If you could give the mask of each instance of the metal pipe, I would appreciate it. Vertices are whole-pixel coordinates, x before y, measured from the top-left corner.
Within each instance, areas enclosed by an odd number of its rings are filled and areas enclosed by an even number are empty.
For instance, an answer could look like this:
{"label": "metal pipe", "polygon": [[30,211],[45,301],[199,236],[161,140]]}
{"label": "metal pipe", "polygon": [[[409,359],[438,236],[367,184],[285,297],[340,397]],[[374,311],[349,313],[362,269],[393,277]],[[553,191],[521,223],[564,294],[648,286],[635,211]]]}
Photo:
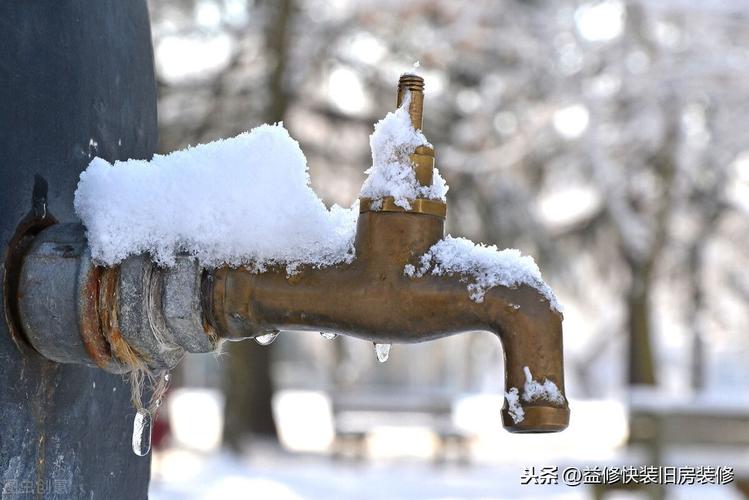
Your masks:
{"label": "metal pipe", "polygon": [[[442,237],[442,219],[431,215],[381,212],[366,212],[359,219],[356,244],[357,258],[352,264],[323,269],[306,268],[289,277],[283,268],[260,273],[225,267],[213,271],[210,295],[211,317],[222,336],[234,339],[253,337],[277,330],[299,330],[322,331],[354,336],[377,343],[415,343],[471,331],[483,330],[496,334],[503,343],[505,357],[505,386],[522,389],[525,379],[524,370],[527,366],[536,378],[551,380],[564,393],[561,315],[550,308],[548,303],[536,289],[526,286],[517,288],[495,287],[488,291],[482,304],[471,300],[461,277],[427,276],[415,279],[404,276],[404,267]],[[502,416],[504,426],[512,432],[553,432],[565,429],[569,419],[569,406],[538,401],[522,404],[526,417],[516,424],[505,407]]]}
{"label": "metal pipe", "polygon": [[[47,358],[60,362],[95,365],[111,372],[122,373],[143,365],[153,370],[172,369],[186,352],[208,352],[215,349],[219,338],[232,339],[251,338],[282,330],[313,330],[348,335],[378,343],[414,343],[481,329],[498,335],[505,349],[505,388],[524,389],[527,369],[539,380],[550,380],[564,396],[562,319],[539,291],[526,285],[515,288],[497,286],[488,290],[482,303],[472,301],[465,286],[466,276],[425,276],[414,278],[404,275],[405,265],[418,263],[417,259],[444,237],[445,202],[416,198],[408,210],[395,205],[391,197],[375,201],[363,198],[355,238],[356,259],[352,263],[325,268],[303,267],[291,276],[281,266],[258,274],[243,268],[223,267],[205,272],[192,257],[178,255],[176,265],[167,269],[157,268],[147,256],[132,256],[114,268],[102,268],[92,264],[82,225],[56,224],[34,233],[32,242],[22,258],[10,260],[16,300],[8,309],[32,346]],[[521,401],[524,419],[514,419],[506,400],[502,415],[503,425],[512,432],[556,432],[567,427],[570,412],[565,397],[558,401]],[[414,124],[422,125],[423,79],[408,74],[399,81],[398,103],[407,89],[413,93],[409,110]],[[412,156],[419,180],[428,166],[430,178],[434,160],[433,149],[422,145]]]}

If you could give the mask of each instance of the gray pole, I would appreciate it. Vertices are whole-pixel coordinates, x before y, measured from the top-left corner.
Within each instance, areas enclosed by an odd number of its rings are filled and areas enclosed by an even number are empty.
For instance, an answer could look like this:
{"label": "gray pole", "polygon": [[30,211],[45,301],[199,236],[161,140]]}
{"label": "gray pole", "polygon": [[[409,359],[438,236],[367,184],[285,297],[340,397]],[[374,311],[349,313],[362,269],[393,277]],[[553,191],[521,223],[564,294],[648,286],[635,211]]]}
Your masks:
{"label": "gray pole", "polygon": [[[20,2],[0,1],[0,245],[4,254],[16,226],[30,208],[35,174],[44,178],[49,186],[48,209],[60,222],[74,222],[73,195],[80,172],[95,154],[106,159],[149,158],[157,148],[156,92],[149,20],[145,0],[37,0]],[[131,452],[132,410],[129,387],[121,377],[96,368],[47,361],[22,341],[18,347],[11,338],[6,323],[0,320],[0,485],[3,498],[147,498],[150,456],[139,458]]]}

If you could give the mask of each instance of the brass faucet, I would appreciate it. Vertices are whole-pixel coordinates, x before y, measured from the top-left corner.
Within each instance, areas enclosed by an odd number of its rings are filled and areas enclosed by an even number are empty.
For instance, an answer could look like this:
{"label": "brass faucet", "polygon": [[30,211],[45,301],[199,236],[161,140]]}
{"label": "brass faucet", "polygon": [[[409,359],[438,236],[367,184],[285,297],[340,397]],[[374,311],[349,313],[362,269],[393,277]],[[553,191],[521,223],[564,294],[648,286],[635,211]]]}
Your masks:
{"label": "brass faucet", "polygon": [[[361,198],[355,241],[356,259],[351,263],[320,269],[305,266],[291,276],[281,266],[259,274],[240,268],[222,267],[204,275],[203,297],[207,323],[221,336],[233,339],[250,338],[283,330],[307,330],[346,334],[377,343],[415,343],[470,331],[487,330],[498,335],[504,347],[505,365],[505,387],[522,388],[526,380],[525,367],[537,378],[550,380],[564,393],[561,314],[553,310],[536,289],[525,285],[513,288],[499,286],[488,290],[482,303],[473,302],[460,278],[428,275],[412,279],[404,274],[405,265],[412,264],[444,236],[445,202],[426,199],[410,200],[411,210],[395,205],[393,198],[386,197],[375,210],[371,199]],[[565,399],[561,405],[542,400],[522,403],[525,418],[515,423],[506,402],[502,414],[503,425],[512,432],[556,432],[568,427],[569,410]],[[405,75],[400,78],[396,105],[400,107],[406,91],[411,91],[409,112],[414,128],[422,129],[424,80],[419,76]],[[419,184],[431,186],[435,150],[421,145],[411,157]]]}
{"label": "brass faucet", "polygon": [[[512,432],[556,432],[568,427],[569,410],[564,393],[562,317],[536,288],[525,285],[511,288],[500,285],[487,290],[482,303],[471,300],[462,276],[406,276],[404,270],[444,237],[445,202],[423,198],[409,200],[410,210],[397,205],[391,196],[377,201],[362,197],[354,244],[356,256],[351,263],[325,268],[301,267],[291,275],[282,266],[258,273],[247,269],[224,267],[206,271],[190,256],[179,255],[171,268],[159,268],[145,255],[131,256],[116,267],[104,268],[93,264],[81,224],[59,224],[46,212],[46,184],[35,190],[33,209],[18,228],[7,251],[3,287],[6,316],[13,338],[23,352],[28,346],[52,361],[93,365],[113,373],[165,372],[175,366],[185,352],[209,352],[216,349],[219,338],[232,339],[253,338],[283,330],[309,330],[350,335],[380,344],[420,342],[469,331],[483,330],[495,333],[504,345],[506,401],[502,413],[503,425]],[[414,128],[422,129],[424,80],[416,75],[403,75],[398,84],[397,107],[410,91],[409,113]],[[434,149],[425,145],[417,147],[411,157],[417,181],[424,187],[432,184]],[[534,398],[527,389],[530,376],[553,383],[560,392],[551,398]]]}

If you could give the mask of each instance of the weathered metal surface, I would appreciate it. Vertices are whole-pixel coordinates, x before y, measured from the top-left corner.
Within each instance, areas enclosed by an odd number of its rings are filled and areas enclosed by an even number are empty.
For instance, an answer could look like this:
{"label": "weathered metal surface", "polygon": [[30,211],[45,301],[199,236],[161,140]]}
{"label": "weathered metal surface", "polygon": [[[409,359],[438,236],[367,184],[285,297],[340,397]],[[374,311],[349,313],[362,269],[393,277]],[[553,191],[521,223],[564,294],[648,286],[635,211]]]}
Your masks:
{"label": "weathered metal surface", "polygon": [[212,352],[219,341],[203,316],[201,300],[202,269],[193,257],[179,255],[173,267],[159,268],[146,256],[129,257],[119,266],[109,268],[99,267],[92,262],[83,226],[79,224],[57,224],[37,234],[25,255],[18,281],[19,329],[34,348],[48,359],[63,363],[76,363],[99,367],[113,373],[126,373],[138,367],[160,370],[174,368],[186,350],[190,352]]}
{"label": "weathered metal surface", "polygon": [[[15,229],[28,211],[36,173],[49,182],[48,211],[66,223],[74,221],[73,196],[80,172],[94,154],[110,160],[149,157],[157,148],[156,93],[147,6],[145,0],[83,0],[52,2],[0,2],[0,166],[0,251],[6,253]],[[130,445],[133,413],[128,384],[118,375],[80,365],[52,363],[23,342],[16,345],[4,320],[0,320],[0,486],[3,500],[38,498],[62,499],[81,498],[138,499],[147,498],[150,459],[133,456]]]}
{"label": "weathered metal surface", "polygon": [[48,359],[62,363],[75,363],[96,366],[83,344],[78,326],[78,280],[83,254],[87,252],[83,227],[76,224],[57,224],[47,229],[34,239],[24,259],[19,281],[19,312],[23,329],[28,340],[36,350]]}
{"label": "weathered metal surface", "polygon": [[[553,381],[564,394],[562,334],[562,317],[535,288],[527,286],[512,288],[499,286],[488,290],[482,303],[471,301],[463,277],[427,276],[413,279],[404,275],[405,265],[412,264],[445,234],[443,217],[406,211],[375,211],[363,210],[358,219],[355,244],[356,259],[350,264],[321,269],[305,267],[290,277],[283,268],[261,273],[225,267],[215,270],[205,289],[209,317],[221,335],[230,338],[255,337],[270,331],[287,330],[311,330],[350,335],[381,344],[420,342],[469,331],[484,330],[496,334],[504,345],[505,365],[505,388],[522,388],[525,382],[524,368],[528,367],[536,379]],[[527,417],[516,424],[505,408],[502,412],[503,425],[512,432],[556,432],[568,427],[569,409],[566,402],[560,406],[544,401],[522,402]],[[420,122],[422,100],[414,99],[410,108],[415,125]],[[409,77],[408,85],[415,97],[419,92],[417,79]],[[399,89],[399,104],[401,99],[403,84]]]}
{"label": "weathered metal surface", "polygon": [[163,287],[161,308],[167,328],[174,338],[175,343],[183,347],[186,351],[194,353],[203,352],[211,352],[216,349],[218,340],[214,332],[206,327],[206,323],[202,309],[201,296],[202,275],[203,271],[195,258],[182,255],[177,257],[175,265],[162,270],[163,280]]}
{"label": "weathered metal surface", "polygon": [[[76,297],[78,314],[78,327],[81,339],[90,358],[101,368],[111,373],[126,373],[131,370],[130,366],[120,361],[113,353],[110,345],[104,335],[102,320],[102,315],[99,308],[103,292],[101,283],[106,273],[106,269],[94,265],[89,251],[82,253],[77,284],[78,288]],[[104,306],[108,305],[105,301]]]}
{"label": "weathered metal surface", "polygon": [[136,351],[149,367],[156,369],[171,369],[184,357],[184,349],[177,345],[173,335],[167,330],[161,307],[162,284],[160,274],[148,256],[141,255],[127,258],[119,266],[118,295],[117,300],[119,329],[124,340]]}
{"label": "weathered metal surface", "polygon": [[[124,373],[133,369],[112,356],[110,347],[103,333],[99,306],[100,282],[105,271],[93,264],[82,224],[54,224],[41,232],[32,241],[24,256],[18,278],[17,298],[19,323],[25,339],[41,354],[53,361],[97,366],[112,373]],[[104,309],[111,305],[105,302]]]}

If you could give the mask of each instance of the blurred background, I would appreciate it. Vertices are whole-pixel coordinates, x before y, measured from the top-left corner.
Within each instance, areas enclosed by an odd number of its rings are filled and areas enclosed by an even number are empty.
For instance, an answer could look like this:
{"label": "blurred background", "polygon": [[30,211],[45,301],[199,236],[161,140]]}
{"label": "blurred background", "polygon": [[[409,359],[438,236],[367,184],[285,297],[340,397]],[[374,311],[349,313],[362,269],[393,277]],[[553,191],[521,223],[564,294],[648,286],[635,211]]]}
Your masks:
{"label": "blurred background", "polygon": [[[285,331],[270,348],[247,342],[225,344],[220,355],[189,356],[178,369],[157,429],[151,488],[152,498],[610,498],[742,498],[749,476],[749,274],[749,125],[749,5],[740,0],[556,0],[359,0],[153,0],[150,5],[159,90],[160,149],[165,152],[239,133],[264,122],[283,121],[307,156],[314,188],[324,201],[348,206],[355,200],[371,160],[368,141],[374,123],[394,108],[397,78],[419,60],[426,87],[424,132],[436,150],[438,166],[449,185],[448,232],[533,255],[564,306],[566,385],[572,411],[571,427],[559,435],[509,435],[500,424],[503,384],[501,347],[493,335],[479,332],[419,345],[394,345],[386,364],[378,363],[371,343]],[[520,484],[525,467],[603,467],[609,465],[734,466],[736,478],[729,486],[640,487],[610,491],[602,487]]]}

